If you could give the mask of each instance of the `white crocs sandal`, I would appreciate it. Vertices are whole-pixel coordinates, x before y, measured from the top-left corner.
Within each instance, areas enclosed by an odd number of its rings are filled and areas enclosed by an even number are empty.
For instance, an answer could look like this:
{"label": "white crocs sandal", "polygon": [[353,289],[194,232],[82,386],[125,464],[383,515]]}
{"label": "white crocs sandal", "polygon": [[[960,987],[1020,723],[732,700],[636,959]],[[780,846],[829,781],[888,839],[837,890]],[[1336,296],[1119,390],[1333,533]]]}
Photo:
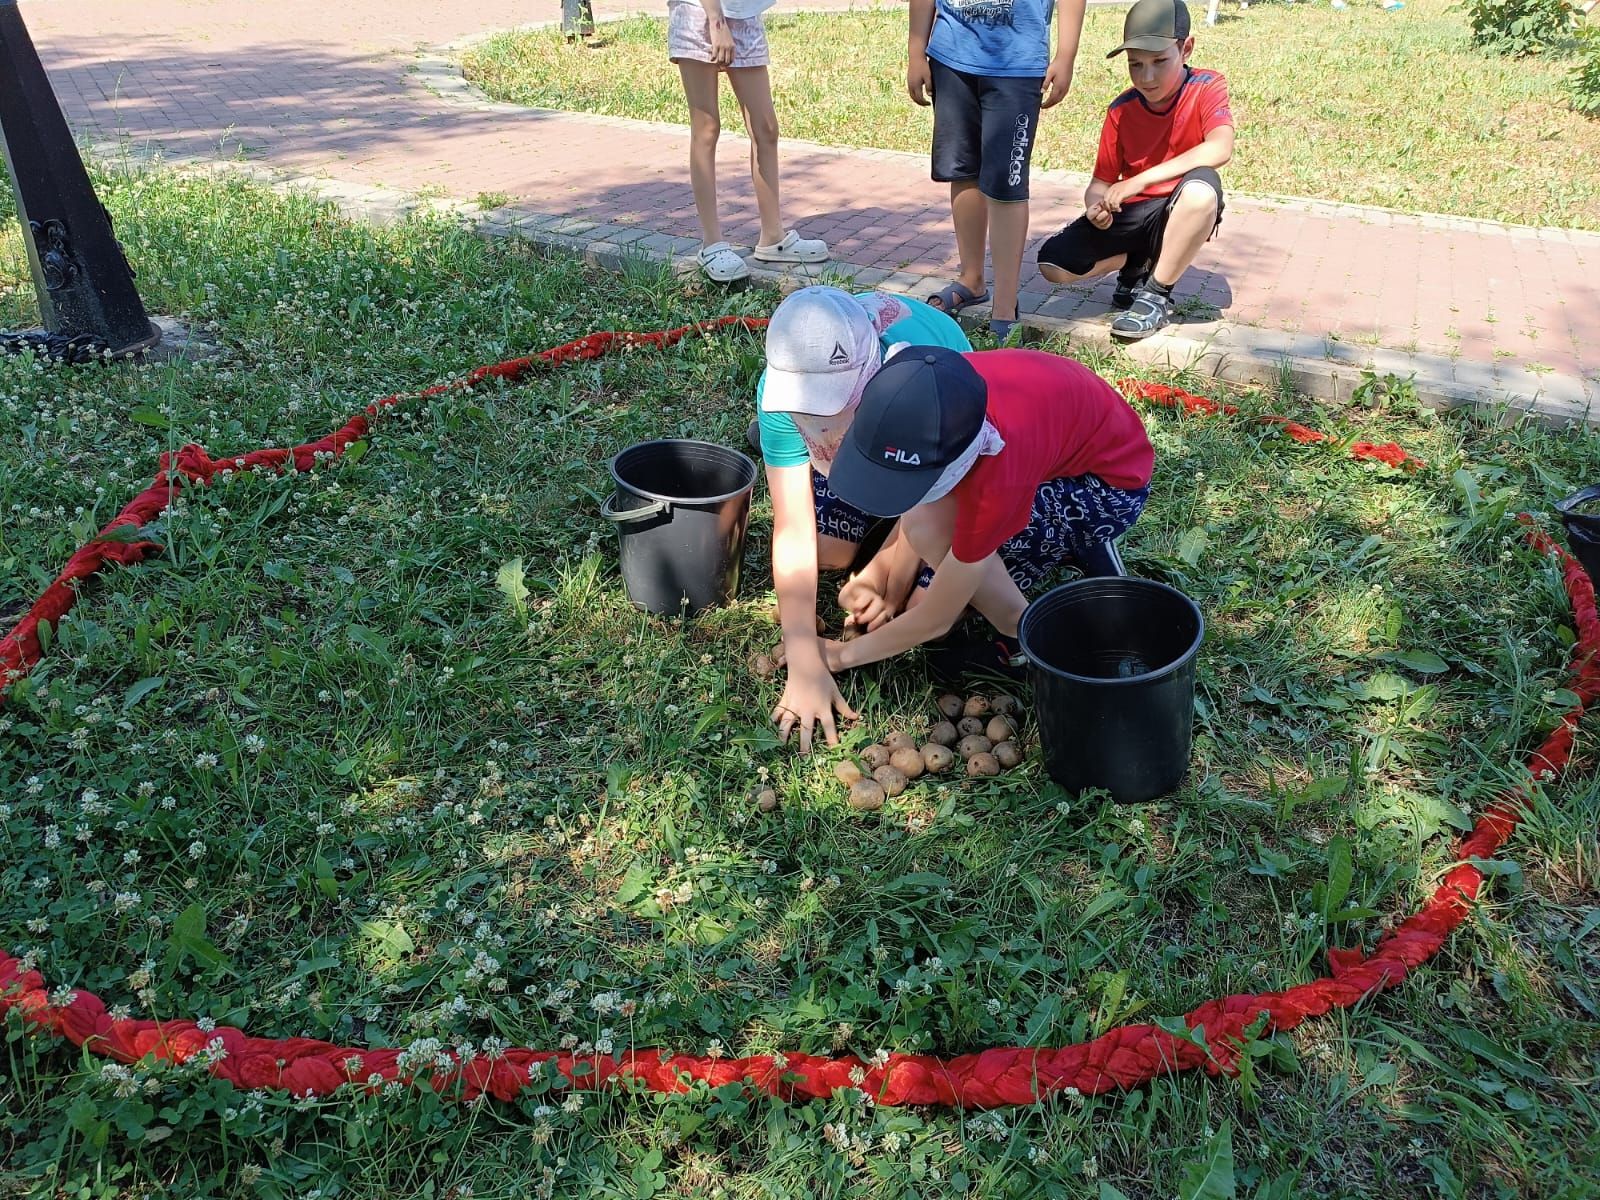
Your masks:
{"label": "white crocs sandal", "polygon": [[703,246],[696,256],[700,268],[711,281],[719,283],[729,283],[749,277],[750,268],[741,256],[726,241]]}
{"label": "white crocs sandal", "polygon": [[762,262],[779,263],[800,263],[805,264],[826,262],[830,256],[830,250],[826,242],[820,239],[804,239],[791,229],[778,243],[770,245],[756,245],[753,256]]}

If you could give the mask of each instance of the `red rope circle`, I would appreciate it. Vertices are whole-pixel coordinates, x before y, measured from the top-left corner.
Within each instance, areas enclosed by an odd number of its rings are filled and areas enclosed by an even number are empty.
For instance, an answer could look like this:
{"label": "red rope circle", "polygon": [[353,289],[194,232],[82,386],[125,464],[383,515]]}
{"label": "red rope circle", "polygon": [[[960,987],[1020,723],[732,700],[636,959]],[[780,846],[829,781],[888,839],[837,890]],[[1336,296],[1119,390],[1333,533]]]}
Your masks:
{"label": "red rope circle", "polygon": [[[238,1087],[325,1096],[347,1086],[369,1092],[395,1080],[465,1101],[488,1095],[507,1102],[552,1070],[574,1088],[590,1089],[625,1082],[661,1092],[684,1092],[694,1083],[739,1083],[787,1099],[826,1098],[841,1088],[860,1088],[881,1104],[949,1105],[973,1108],[1028,1104],[1069,1089],[1089,1095],[1137,1086],[1162,1075],[1200,1068],[1213,1075],[1233,1072],[1245,1038],[1285,1030],[1393,988],[1434,955],[1468,915],[1486,877],[1471,861],[1491,858],[1513,835],[1531,800],[1528,784],[1500,793],[1457,848],[1458,862],[1419,911],[1379,939],[1372,951],[1329,949],[1329,975],[1277,992],[1230,995],[1201,1004],[1183,1016],[1189,1039],[1148,1024],[1123,1025],[1089,1041],[1058,1048],[1001,1047],[956,1057],[894,1054],[879,1062],[801,1054],[714,1058],[638,1049],[609,1057],[515,1048],[415,1071],[401,1065],[402,1049],[344,1047],[308,1038],[258,1038],[232,1027],[201,1028],[195,1021],[115,1020],[97,995],[77,990],[53,1004],[41,973],[0,951],[0,1015],[15,1008],[29,1025],[122,1064],[153,1058],[182,1063],[204,1053],[209,1073]],[[620,345],[670,346],[685,336],[737,325],[754,330],[766,323],[760,319],[727,317],[657,333],[598,333],[533,356],[479,368],[460,380],[376,401],[331,435],[291,449],[265,449],[215,461],[197,444],[162,456],[156,480],[81,549],[0,646],[0,691],[39,661],[38,624],[56,620],[73,606],[79,585],[108,562],[129,565],[160,549],[154,542],[105,540],[120,528],[138,528],[161,513],[177,492],[243,470],[308,470],[321,454],[337,455],[368,431],[369,418],[394,405],[472,386],[492,377],[515,381],[538,367],[597,357]],[[1524,764],[1531,783],[1551,779],[1568,765],[1578,721],[1600,694],[1600,625],[1593,586],[1580,564],[1524,516],[1529,544],[1559,560],[1577,628],[1569,688],[1579,699]],[[1125,380],[1122,388],[1140,398],[1202,414],[1237,414],[1239,410],[1171,387]],[[1416,470],[1421,461],[1396,445],[1356,442],[1351,455]],[[1299,442],[1329,441],[1328,435],[1273,415],[1256,419],[1281,426]]]}

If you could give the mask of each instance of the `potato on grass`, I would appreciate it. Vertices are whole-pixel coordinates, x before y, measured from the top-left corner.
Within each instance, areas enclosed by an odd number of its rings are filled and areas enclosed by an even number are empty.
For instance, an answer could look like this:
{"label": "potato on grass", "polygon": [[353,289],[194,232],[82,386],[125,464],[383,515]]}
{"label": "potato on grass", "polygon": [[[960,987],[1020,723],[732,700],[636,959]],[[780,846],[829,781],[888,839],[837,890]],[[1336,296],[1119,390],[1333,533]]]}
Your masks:
{"label": "potato on grass", "polygon": [[960,734],[955,725],[949,721],[941,721],[934,725],[929,735],[929,741],[946,747],[952,746],[959,740]]}
{"label": "potato on grass", "polygon": [[888,796],[893,797],[900,795],[905,789],[909,782],[905,774],[892,765],[886,765],[876,769],[873,773],[873,778],[882,788]]}
{"label": "potato on grass", "polygon": [[755,793],[755,804],[758,810],[764,813],[775,811],[779,804],[779,799],[775,791],[770,788],[763,788]]}
{"label": "potato on grass", "polygon": [[865,776],[858,765],[853,761],[846,759],[834,765],[833,772],[838,781],[848,787],[852,786]]}
{"label": "potato on grass", "polygon": [[957,725],[958,732],[962,736],[980,735],[984,733],[986,722],[981,717],[968,716],[961,719]]}
{"label": "potato on grass", "polygon": [[992,742],[986,737],[980,734],[975,734],[964,737],[958,745],[957,750],[963,758],[969,760],[977,754],[988,754],[992,749]]}
{"label": "potato on grass", "polygon": [[880,809],[885,801],[885,790],[878,782],[868,779],[863,779],[856,782],[851,788],[848,799],[851,808],[860,811],[870,811]]}
{"label": "potato on grass", "polygon": [[994,755],[990,753],[977,753],[967,760],[966,769],[968,775],[974,777],[987,777],[999,775],[1001,769],[1000,764]]}
{"label": "potato on grass", "polygon": [[1014,741],[1004,740],[993,745],[992,753],[1003,769],[1010,770],[1020,765],[1024,757],[1022,750]]}
{"label": "potato on grass", "polygon": [[985,735],[994,743],[1014,740],[1017,732],[1016,724],[1009,718],[1005,716],[995,716],[990,719],[984,731]]}
{"label": "potato on grass", "polygon": [[991,703],[992,711],[998,715],[1007,716],[1021,713],[1021,703],[1016,697],[1005,694],[1001,694],[994,697]]}
{"label": "potato on grass", "polygon": [[963,708],[963,716],[979,718],[985,718],[991,713],[991,702],[986,696],[976,695],[967,699]]}
{"label": "potato on grass", "polygon": [[936,703],[939,712],[950,721],[954,721],[962,715],[964,703],[960,697],[953,694],[944,694],[939,697]]}
{"label": "potato on grass", "polygon": [[860,752],[860,758],[867,764],[868,768],[874,770],[887,764],[892,752],[884,745],[874,743],[863,748]]}
{"label": "potato on grass", "polygon": [[921,748],[921,753],[927,773],[936,774],[942,774],[951,767],[956,756],[949,746],[935,742],[931,742]]}
{"label": "potato on grass", "polygon": [[924,760],[920,750],[914,747],[896,749],[891,757],[890,766],[899,771],[909,780],[913,780],[921,776],[926,769]]}
{"label": "potato on grass", "polygon": [[881,743],[893,752],[905,749],[913,749],[917,746],[915,741],[907,732],[891,732]]}

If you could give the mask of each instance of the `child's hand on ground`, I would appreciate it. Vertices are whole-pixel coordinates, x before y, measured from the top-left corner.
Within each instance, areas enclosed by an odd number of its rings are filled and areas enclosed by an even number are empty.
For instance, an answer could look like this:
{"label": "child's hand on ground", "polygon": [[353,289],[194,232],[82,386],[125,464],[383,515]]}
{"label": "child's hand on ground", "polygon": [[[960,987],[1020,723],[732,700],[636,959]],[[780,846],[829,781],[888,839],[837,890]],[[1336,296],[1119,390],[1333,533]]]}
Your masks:
{"label": "child's hand on ground", "polygon": [[925,54],[911,53],[909,61],[907,75],[907,91],[913,102],[920,106],[928,106],[932,99],[932,79],[930,63]]}
{"label": "child's hand on ground", "polygon": [[1073,63],[1070,58],[1057,57],[1049,63],[1043,83],[1043,94],[1040,107],[1047,110],[1061,101],[1069,92],[1073,79]]}
{"label": "child's hand on ground", "polygon": [[725,19],[709,19],[712,63],[719,66],[730,66],[733,60],[735,49],[731,32]]}
{"label": "child's hand on ground", "polygon": [[1109,228],[1113,221],[1113,215],[1103,202],[1097,202],[1086,210],[1086,217],[1095,228],[1103,230]]}
{"label": "child's hand on ground", "polygon": [[825,661],[808,653],[809,664],[801,667],[787,664],[782,654],[778,657],[787,670],[784,693],[770,716],[777,725],[780,739],[786,742],[792,730],[798,728],[800,748],[803,754],[811,752],[814,727],[820,725],[826,745],[837,746],[838,736],[835,712],[844,719],[857,721],[858,715],[845,701]]}

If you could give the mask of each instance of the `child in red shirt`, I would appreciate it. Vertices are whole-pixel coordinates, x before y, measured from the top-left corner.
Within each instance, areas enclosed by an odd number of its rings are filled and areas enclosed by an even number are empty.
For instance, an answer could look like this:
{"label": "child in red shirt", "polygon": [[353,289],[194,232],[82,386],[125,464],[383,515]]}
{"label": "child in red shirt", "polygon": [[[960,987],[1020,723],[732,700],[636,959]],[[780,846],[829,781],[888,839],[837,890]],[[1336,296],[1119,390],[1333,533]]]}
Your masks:
{"label": "child in red shirt", "polygon": [[1220,223],[1224,205],[1218,169],[1232,159],[1235,133],[1224,76],[1187,65],[1194,46],[1188,9],[1182,0],[1138,0],[1126,14],[1124,42],[1107,57],[1126,52],[1132,85],[1108,108],[1093,177],[1085,193],[1085,214],[1041,245],[1037,255],[1041,274],[1052,283],[1067,283],[1119,271],[1113,306],[1126,311],[1112,321],[1112,333],[1129,341],[1148,337],[1169,323],[1173,312],[1172,289]]}
{"label": "child in red shirt", "polygon": [[824,658],[831,671],[870,663],[945,636],[970,605],[993,625],[998,638],[980,643],[988,658],[976,655],[977,646],[950,639],[960,667],[1004,674],[1016,666],[1020,651],[1015,639],[1027,592],[1038,590],[1063,565],[1085,562],[1136,523],[1147,497],[1155,455],[1139,417],[1117,391],[1087,367],[1057,355],[1017,348],[963,354],[941,347],[915,346],[900,351],[871,380],[833,465],[828,484],[839,498],[868,514],[901,517],[901,531],[925,567],[912,597],[885,596],[882,579],[865,570],[841,590],[840,599],[867,633],[853,642],[824,642]]}

